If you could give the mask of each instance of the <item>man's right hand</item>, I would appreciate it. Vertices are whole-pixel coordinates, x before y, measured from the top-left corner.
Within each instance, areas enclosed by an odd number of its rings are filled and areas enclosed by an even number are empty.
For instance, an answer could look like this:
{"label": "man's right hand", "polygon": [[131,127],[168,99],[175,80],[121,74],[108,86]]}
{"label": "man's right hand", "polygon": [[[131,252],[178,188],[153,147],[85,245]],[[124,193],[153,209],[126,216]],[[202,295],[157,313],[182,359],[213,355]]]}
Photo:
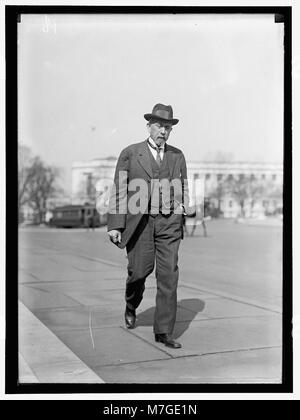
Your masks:
{"label": "man's right hand", "polygon": [[121,243],[121,231],[119,230],[112,230],[108,232],[109,237],[111,241],[115,244],[119,243],[120,241]]}

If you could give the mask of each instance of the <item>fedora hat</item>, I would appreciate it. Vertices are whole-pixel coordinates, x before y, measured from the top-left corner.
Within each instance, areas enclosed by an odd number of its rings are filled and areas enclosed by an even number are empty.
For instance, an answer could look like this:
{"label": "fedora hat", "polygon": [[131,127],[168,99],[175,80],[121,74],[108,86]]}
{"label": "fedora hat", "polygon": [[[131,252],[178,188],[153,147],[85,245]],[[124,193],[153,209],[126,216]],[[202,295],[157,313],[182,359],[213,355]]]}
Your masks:
{"label": "fedora hat", "polygon": [[171,106],[172,105],[165,105],[158,103],[160,104],[156,104],[153,108],[152,113],[150,113],[144,114],[144,118],[148,121],[153,118],[154,118],[172,123],[173,125],[177,124],[179,120],[173,118],[173,110]]}

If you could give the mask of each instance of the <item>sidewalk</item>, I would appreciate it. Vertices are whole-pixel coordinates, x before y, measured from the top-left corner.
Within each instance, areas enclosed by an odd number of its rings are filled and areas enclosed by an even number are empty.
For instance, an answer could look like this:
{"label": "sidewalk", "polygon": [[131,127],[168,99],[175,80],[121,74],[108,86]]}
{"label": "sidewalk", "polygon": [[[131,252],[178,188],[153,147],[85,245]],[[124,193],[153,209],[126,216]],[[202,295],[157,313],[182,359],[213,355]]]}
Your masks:
{"label": "sidewalk", "polygon": [[152,329],[156,287],[153,274],[148,280],[143,300],[137,312],[137,328],[128,331],[124,326],[124,290],[125,278],[123,253],[119,265],[108,261],[68,252],[62,250],[37,247],[20,251],[19,269],[20,329],[20,382],[65,383],[72,382],[99,383],[103,382],[112,383],[281,383],[281,310],[275,306],[261,305],[254,301],[196,286],[181,278],[178,290],[178,311],[174,337],[183,345],[182,349],[173,350],[155,342]]}
{"label": "sidewalk", "polygon": [[19,353],[19,378],[21,383],[53,383],[57,382],[64,383],[103,383],[100,377],[91,370],[41,322],[19,301],[19,340],[20,344]]}

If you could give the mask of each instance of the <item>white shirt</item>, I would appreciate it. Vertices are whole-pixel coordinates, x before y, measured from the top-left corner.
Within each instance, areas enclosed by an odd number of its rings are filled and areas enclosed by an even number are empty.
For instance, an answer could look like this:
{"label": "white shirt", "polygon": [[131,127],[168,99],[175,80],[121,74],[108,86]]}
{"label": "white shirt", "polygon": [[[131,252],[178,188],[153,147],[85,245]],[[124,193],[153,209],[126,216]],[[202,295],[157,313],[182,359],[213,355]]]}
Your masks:
{"label": "white shirt", "polygon": [[[160,146],[160,156],[162,162],[164,156],[165,142]],[[156,160],[157,155],[157,151],[154,149],[148,144],[148,147],[152,154],[155,160]],[[148,141],[155,147],[157,147],[156,143],[154,141],[150,136],[148,139]]]}

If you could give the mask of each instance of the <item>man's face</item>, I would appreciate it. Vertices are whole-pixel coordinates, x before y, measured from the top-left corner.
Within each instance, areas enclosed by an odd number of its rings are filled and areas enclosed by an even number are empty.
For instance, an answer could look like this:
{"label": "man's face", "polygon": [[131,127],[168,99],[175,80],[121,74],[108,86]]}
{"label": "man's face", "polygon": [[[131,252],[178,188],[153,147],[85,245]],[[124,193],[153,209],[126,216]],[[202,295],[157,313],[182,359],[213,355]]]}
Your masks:
{"label": "man's face", "polygon": [[159,146],[163,144],[168,140],[170,133],[172,129],[172,124],[168,122],[160,120],[153,120],[148,123],[148,130],[151,138],[153,139],[157,146]]}

